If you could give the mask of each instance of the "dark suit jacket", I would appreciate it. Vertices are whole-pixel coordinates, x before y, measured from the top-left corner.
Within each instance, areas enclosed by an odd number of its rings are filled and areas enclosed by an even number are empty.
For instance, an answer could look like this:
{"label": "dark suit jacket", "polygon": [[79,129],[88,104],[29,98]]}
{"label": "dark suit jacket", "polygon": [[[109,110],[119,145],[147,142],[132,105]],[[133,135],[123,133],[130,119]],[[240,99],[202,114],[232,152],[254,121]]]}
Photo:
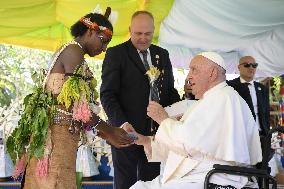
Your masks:
{"label": "dark suit jacket", "polygon": [[[260,126],[263,132],[263,136],[267,134],[270,126],[269,121],[270,112],[269,97],[269,91],[267,87],[258,82],[254,82],[257,99],[258,113],[259,120]],[[240,82],[240,77],[237,78],[229,81],[227,81],[228,85],[234,88],[239,94],[247,103],[254,117],[255,118],[256,118],[253,106],[252,98],[251,97],[248,87],[244,84]]]}
{"label": "dark suit jacket", "polygon": [[[145,73],[146,71],[137,50],[130,41],[130,40],[114,47],[108,48],[102,67],[102,83],[100,91],[100,97],[102,105],[108,117],[110,124],[117,126],[121,126],[124,122],[128,122],[133,125],[134,129],[139,133],[145,135],[149,135],[151,130],[150,126],[146,120],[146,111],[149,101],[149,94],[150,88],[148,79]],[[160,93],[160,104],[164,107],[180,100],[180,98],[174,86],[174,81],[171,62],[170,61],[168,52],[164,49],[154,45],[150,45],[150,51],[152,64],[158,68],[162,73],[158,81],[158,86]]]}

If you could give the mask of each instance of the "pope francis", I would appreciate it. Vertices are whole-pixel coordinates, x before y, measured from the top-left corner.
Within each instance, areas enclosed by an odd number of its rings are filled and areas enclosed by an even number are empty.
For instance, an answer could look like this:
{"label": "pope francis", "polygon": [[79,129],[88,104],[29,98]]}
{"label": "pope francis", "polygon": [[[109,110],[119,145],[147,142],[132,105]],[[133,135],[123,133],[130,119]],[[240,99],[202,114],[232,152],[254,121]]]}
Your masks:
{"label": "pope francis", "polygon": [[[225,64],[223,58],[218,54],[214,52],[203,52],[194,57],[189,66],[189,71],[188,78],[192,86],[192,92],[198,100],[191,106],[187,110],[179,121],[170,118],[162,106],[154,102],[150,102],[147,110],[147,114],[160,125],[155,137],[153,138],[136,133],[139,139],[134,143],[144,146],[148,161],[157,162],[161,162],[161,172],[159,176],[153,180],[145,182],[139,181],[134,184],[130,189],[202,189],[205,177],[209,170],[211,170],[214,164],[231,165],[235,165],[248,167],[254,165],[262,160],[260,141],[258,130],[251,112],[247,104],[238,94],[234,89],[227,85],[225,81]],[[223,186],[231,188],[241,188],[247,185],[249,182],[247,177],[219,173],[212,176],[210,182],[218,186]]]}

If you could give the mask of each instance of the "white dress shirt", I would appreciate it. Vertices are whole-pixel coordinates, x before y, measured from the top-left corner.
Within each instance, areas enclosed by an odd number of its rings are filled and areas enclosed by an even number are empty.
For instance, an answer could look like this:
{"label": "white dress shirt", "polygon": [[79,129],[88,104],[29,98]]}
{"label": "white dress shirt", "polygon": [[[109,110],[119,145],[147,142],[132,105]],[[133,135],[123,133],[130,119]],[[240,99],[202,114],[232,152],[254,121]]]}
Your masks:
{"label": "white dress shirt", "polygon": [[261,131],[260,123],[259,122],[258,109],[257,98],[254,82],[254,80],[253,80],[249,82],[245,81],[244,79],[240,77],[240,82],[243,83],[249,83],[248,87],[250,92],[250,94],[252,101],[255,114],[256,118],[256,123],[258,127],[259,131]]}

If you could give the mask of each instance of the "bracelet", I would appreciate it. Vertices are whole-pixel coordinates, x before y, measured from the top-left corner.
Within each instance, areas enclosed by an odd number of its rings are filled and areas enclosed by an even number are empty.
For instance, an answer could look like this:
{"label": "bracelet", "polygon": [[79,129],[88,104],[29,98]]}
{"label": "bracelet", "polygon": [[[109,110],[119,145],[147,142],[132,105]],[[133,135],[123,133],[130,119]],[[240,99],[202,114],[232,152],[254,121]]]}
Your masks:
{"label": "bracelet", "polygon": [[98,117],[97,121],[93,122],[95,123],[90,122],[88,123],[84,123],[83,126],[84,130],[89,131],[93,129],[97,129],[96,128],[102,120]]}
{"label": "bracelet", "polygon": [[102,119],[99,118],[97,122],[94,124],[93,128],[96,128],[102,120]]}
{"label": "bracelet", "polygon": [[93,134],[96,135],[97,135],[97,129],[96,128],[102,120],[99,118],[95,125],[92,127]]}

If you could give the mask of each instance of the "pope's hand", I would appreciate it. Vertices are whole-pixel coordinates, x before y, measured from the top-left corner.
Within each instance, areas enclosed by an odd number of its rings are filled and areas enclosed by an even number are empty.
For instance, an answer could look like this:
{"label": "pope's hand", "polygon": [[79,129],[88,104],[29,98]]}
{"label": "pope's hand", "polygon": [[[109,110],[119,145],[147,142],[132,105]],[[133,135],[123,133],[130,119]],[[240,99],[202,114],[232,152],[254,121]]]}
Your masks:
{"label": "pope's hand", "polygon": [[154,101],[150,101],[148,106],[147,109],[147,115],[150,117],[159,124],[164,120],[170,117],[168,115],[167,113],[161,105]]}
{"label": "pope's hand", "polygon": [[135,130],[131,124],[127,122],[125,123],[120,127],[123,129],[128,133],[136,132],[135,131]]}
{"label": "pope's hand", "polygon": [[151,142],[151,138],[148,136],[140,135],[142,134],[135,133],[135,135],[139,138],[133,142],[138,145],[142,145],[145,146],[150,144]]}

